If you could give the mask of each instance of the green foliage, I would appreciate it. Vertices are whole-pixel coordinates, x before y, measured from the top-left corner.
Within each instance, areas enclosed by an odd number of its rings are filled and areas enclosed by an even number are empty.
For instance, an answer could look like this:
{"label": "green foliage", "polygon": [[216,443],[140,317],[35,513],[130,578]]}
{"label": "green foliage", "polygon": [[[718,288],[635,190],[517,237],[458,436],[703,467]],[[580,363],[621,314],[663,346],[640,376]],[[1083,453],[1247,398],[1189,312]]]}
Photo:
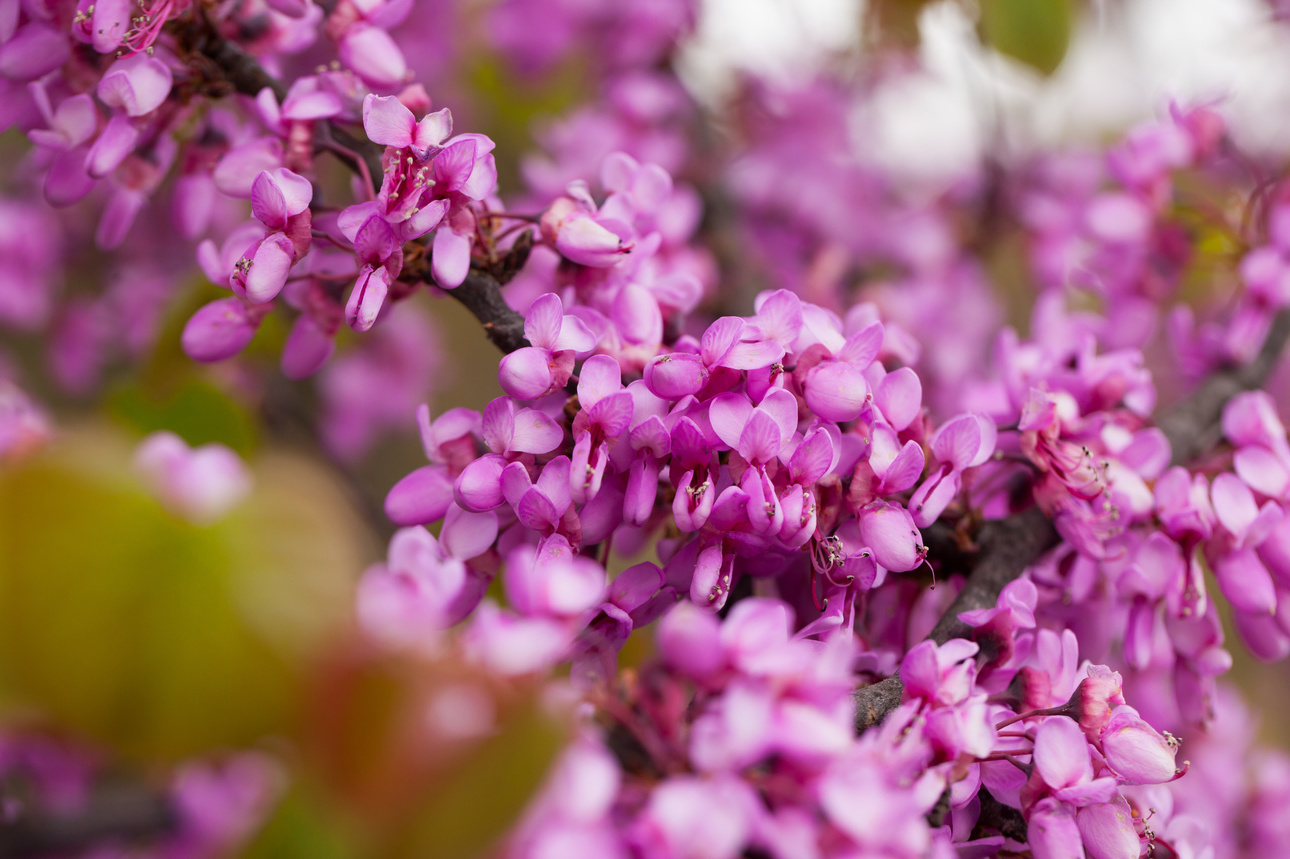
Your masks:
{"label": "green foliage", "polygon": [[1051,74],[1058,68],[1066,53],[1072,34],[1074,15],[1071,0],[981,0],[980,32],[982,41],[1005,55],[1024,63],[1045,75]]}
{"label": "green foliage", "polygon": [[224,520],[205,528],[176,519],[142,488],[130,469],[130,447],[106,433],[85,433],[60,439],[35,456],[0,471],[0,676],[7,687],[0,700],[132,757],[169,759],[253,742],[264,735],[291,731],[309,658],[349,616],[350,581],[361,565],[351,518],[335,490],[312,466],[269,456],[255,468],[256,492]]}
{"label": "green foliage", "polygon": [[255,427],[246,412],[215,386],[206,381],[189,376],[167,393],[161,393],[136,381],[118,388],[107,398],[106,409],[113,419],[143,436],[162,429],[173,431],[192,446],[219,441],[246,457],[253,451],[255,444]]}
{"label": "green foliage", "polygon": [[352,836],[342,826],[333,809],[329,808],[320,798],[305,790],[297,789],[288,794],[277,806],[264,827],[240,855],[244,859],[355,859],[359,854],[355,847]]}

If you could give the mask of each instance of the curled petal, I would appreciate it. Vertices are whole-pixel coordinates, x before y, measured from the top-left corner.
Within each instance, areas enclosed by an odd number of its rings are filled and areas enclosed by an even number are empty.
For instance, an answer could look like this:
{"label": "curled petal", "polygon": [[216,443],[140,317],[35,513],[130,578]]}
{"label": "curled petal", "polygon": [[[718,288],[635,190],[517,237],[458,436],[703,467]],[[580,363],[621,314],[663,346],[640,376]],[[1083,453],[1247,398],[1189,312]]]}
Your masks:
{"label": "curled petal", "polygon": [[499,383],[506,394],[521,400],[535,400],[549,392],[554,384],[554,378],[551,366],[552,357],[551,352],[546,349],[531,346],[521,348],[503,357],[499,365],[498,376]]}
{"label": "curled petal", "polygon": [[911,424],[921,411],[921,401],[922,395],[921,382],[916,374],[911,368],[903,367],[886,375],[879,384],[875,394],[875,403],[890,425],[897,431],[903,430]]}
{"label": "curled petal", "polygon": [[412,145],[416,122],[411,111],[394,96],[378,96],[370,93],[365,96],[362,109],[364,130],[371,141],[380,145],[406,149]]}
{"label": "curled petal", "polygon": [[453,481],[443,466],[429,465],[415,470],[396,483],[386,497],[384,507],[386,514],[392,522],[402,527],[430,524],[444,517],[453,501]]}
{"label": "curled petal", "polygon": [[441,225],[434,235],[432,259],[432,271],[436,284],[444,289],[453,289],[461,285],[469,272],[471,249],[471,239],[467,236],[459,234]]}
{"label": "curled petal", "polygon": [[249,312],[244,302],[236,297],[230,297],[211,302],[200,309],[190,318],[183,331],[181,343],[185,353],[196,361],[207,363],[223,360],[241,351],[252,340],[259,325],[260,316]]}
{"label": "curled petal", "polygon": [[699,393],[707,383],[709,376],[708,370],[700,356],[686,353],[669,353],[657,357],[646,366],[644,375],[645,383],[654,394],[667,400],[678,400],[683,397]]}
{"label": "curled petal", "polygon": [[869,390],[865,379],[855,367],[850,364],[838,361],[826,361],[811,369],[807,374],[804,395],[808,407],[821,418],[839,423],[854,420],[860,416],[869,405]]}
{"label": "curled petal", "polygon": [[347,324],[357,332],[367,331],[372,327],[385,302],[391,280],[389,272],[383,265],[374,269],[364,266],[348,299],[345,310]]}
{"label": "curled petal", "polygon": [[109,106],[123,110],[131,117],[141,116],[152,112],[164,102],[170,91],[173,80],[170,70],[162,61],[145,53],[137,53],[118,60],[106,71],[99,83],[97,92],[101,100]]}

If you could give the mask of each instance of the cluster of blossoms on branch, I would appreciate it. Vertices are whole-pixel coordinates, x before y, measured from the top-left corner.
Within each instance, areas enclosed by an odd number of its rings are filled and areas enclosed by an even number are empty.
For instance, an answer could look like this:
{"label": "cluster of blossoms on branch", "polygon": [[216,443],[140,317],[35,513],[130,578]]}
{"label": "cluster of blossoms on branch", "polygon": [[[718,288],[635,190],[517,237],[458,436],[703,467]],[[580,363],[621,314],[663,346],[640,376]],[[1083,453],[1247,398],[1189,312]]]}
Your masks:
{"label": "cluster of blossoms on branch", "polygon": [[[497,396],[482,410],[415,411],[427,463],[395,484],[384,505],[398,531],[356,588],[359,625],[380,647],[462,659],[492,679],[547,678],[569,664],[580,730],[501,849],[515,857],[960,857],[1201,856],[1249,831],[1252,855],[1286,847],[1287,833],[1250,827],[1243,815],[1286,794],[1284,762],[1247,783],[1228,773],[1223,810],[1197,800],[1178,746],[1239,711],[1216,686],[1231,665],[1210,572],[1244,642],[1262,660],[1290,656],[1290,443],[1268,392],[1231,392],[1209,425],[1156,426],[1158,386],[1147,359],[1173,351],[1179,368],[1162,381],[1172,395],[1278,348],[1277,318],[1290,301],[1290,202],[1271,168],[1239,150],[1215,107],[1176,108],[1101,152],[1042,153],[1012,172],[984,169],[930,202],[853,152],[852,92],[824,79],[788,91],[750,80],[735,113],[746,139],[716,172],[687,148],[697,109],[666,64],[695,21],[695,5],[504,1],[488,11],[492,39],[520,70],[540,71],[577,39],[605,77],[600,99],[551,125],[519,168],[527,187],[503,201],[495,143],[436,107],[395,33],[416,7],[400,0],[90,3],[0,0],[0,120],[26,133],[24,197],[0,203],[0,224],[32,223],[30,242],[0,237],[0,322],[50,333],[52,374],[69,390],[91,390],[109,356],[141,356],[153,343],[176,284],[165,266],[195,264],[221,295],[190,314],[179,339],[189,358],[211,364],[242,354],[276,313],[290,317],[279,372],[294,381],[320,374],[329,444],[340,457],[358,457],[384,425],[408,422],[438,359],[409,299],[420,291],[457,298],[501,348]],[[137,470],[170,510],[200,526],[220,518],[247,489],[234,454],[159,435],[140,447]],[[219,818],[191,855],[208,855],[245,836],[274,779],[186,770],[174,790],[185,834]],[[1001,329],[982,250],[1007,232],[1022,238],[1034,296],[1028,334]],[[84,789],[81,758],[19,741],[6,766],[30,772],[48,798]],[[47,436],[44,414],[7,380],[0,390],[0,459]],[[102,295],[62,297],[51,286],[87,252],[93,246],[131,257]],[[985,585],[991,524],[1029,522],[1034,550]],[[1226,247],[1228,270],[1193,308],[1177,300],[1204,247]],[[706,201],[736,202],[726,238],[748,246],[731,257],[704,222]],[[650,626],[658,653],[642,665],[619,671],[620,652]],[[754,269],[759,291],[717,287]],[[346,327],[364,339],[336,355]],[[1219,751],[1195,768],[1221,771]]]}

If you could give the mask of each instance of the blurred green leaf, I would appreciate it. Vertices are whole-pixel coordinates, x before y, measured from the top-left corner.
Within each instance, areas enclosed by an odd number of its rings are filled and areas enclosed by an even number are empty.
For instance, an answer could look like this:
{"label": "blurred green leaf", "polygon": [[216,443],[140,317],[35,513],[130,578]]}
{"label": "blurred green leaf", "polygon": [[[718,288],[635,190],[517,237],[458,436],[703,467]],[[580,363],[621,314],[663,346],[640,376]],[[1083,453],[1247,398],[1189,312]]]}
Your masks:
{"label": "blurred green leaf", "polygon": [[1066,53],[1073,29],[1074,11],[1070,0],[981,0],[981,36],[983,41],[1003,54],[1028,65],[1045,75],[1052,74],[1060,64]]}
{"label": "blurred green leaf", "polygon": [[173,389],[162,394],[134,382],[118,388],[106,399],[108,413],[114,420],[143,436],[162,429],[172,430],[192,446],[219,441],[246,457],[254,449],[256,438],[253,422],[243,409],[211,383],[190,376]]}
{"label": "blurred green leaf", "polygon": [[553,721],[535,706],[518,710],[501,726],[501,730],[434,785],[433,792],[381,855],[393,859],[471,859],[480,855],[509,829],[533,797],[567,738]]}
{"label": "blurred green leaf", "polygon": [[360,538],[338,491],[314,467],[279,457],[265,457],[255,467],[256,491],[224,520],[204,528],[174,518],[139,485],[130,468],[131,449],[122,439],[103,432],[74,434],[0,473],[0,675],[10,687],[0,699],[20,701],[59,727],[107,744],[131,756],[168,759],[251,742],[264,735],[292,729],[309,658],[350,616],[350,581],[361,565]]}
{"label": "blurred green leaf", "polygon": [[338,820],[334,810],[328,807],[317,797],[301,789],[296,789],[287,795],[277,806],[267,822],[254,839],[240,854],[241,859],[350,859],[359,855],[352,838]]}

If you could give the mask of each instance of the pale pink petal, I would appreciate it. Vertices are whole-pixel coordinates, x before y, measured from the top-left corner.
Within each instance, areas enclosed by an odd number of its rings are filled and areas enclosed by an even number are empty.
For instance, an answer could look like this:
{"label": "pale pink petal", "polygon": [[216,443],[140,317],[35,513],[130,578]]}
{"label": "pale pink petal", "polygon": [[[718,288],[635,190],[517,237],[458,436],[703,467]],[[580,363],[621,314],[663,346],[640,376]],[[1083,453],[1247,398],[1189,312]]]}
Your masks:
{"label": "pale pink petal", "polygon": [[125,114],[115,114],[106,125],[96,141],[91,147],[86,160],[87,173],[94,178],[101,178],[116,169],[133,150],[138,137],[138,130]]}
{"label": "pale pink petal", "polygon": [[853,365],[839,361],[826,361],[812,368],[807,374],[804,395],[808,407],[817,415],[825,420],[841,423],[857,419],[869,405],[869,388],[864,378]]}
{"label": "pale pink petal", "polygon": [[482,554],[492,547],[498,532],[498,522],[496,514],[492,512],[468,512],[454,505],[447,510],[439,541],[449,556],[461,560],[467,560]]}
{"label": "pale pink petal", "polygon": [[499,364],[498,381],[504,391],[511,396],[521,400],[535,400],[549,392],[554,382],[551,366],[551,353],[545,349],[529,346],[517,350],[504,356]]}
{"label": "pale pink petal", "polygon": [[683,397],[698,394],[707,382],[710,375],[699,355],[677,352],[660,355],[646,365],[644,379],[651,392],[665,400],[678,400]]}
{"label": "pale pink petal", "polygon": [[1065,788],[1092,779],[1092,766],[1087,739],[1076,722],[1063,716],[1046,718],[1036,733],[1034,757],[1035,765],[1040,775],[1049,786],[1055,789]]}
{"label": "pale pink petal", "polygon": [[370,93],[365,96],[363,104],[363,123],[366,134],[373,143],[400,148],[407,148],[413,144],[416,122],[411,111],[394,96],[378,96]]}
{"label": "pale pink petal", "polygon": [[890,425],[898,431],[903,430],[920,414],[922,393],[921,382],[915,372],[906,366],[885,375],[874,394],[875,403]]}
{"label": "pale pink petal", "polygon": [[181,337],[181,342],[184,352],[196,361],[207,363],[223,360],[241,351],[253,338],[259,325],[259,318],[248,313],[245,303],[240,298],[230,297],[211,302],[200,309],[188,320]]}
{"label": "pale pink petal", "polygon": [[709,417],[713,430],[719,439],[731,449],[737,449],[744,429],[752,415],[753,405],[741,394],[727,393],[716,396],[710,403]]}
{"label": "pale pink petal", "polygon": [[432,260],[432,271],[436,284],[444,289],[454,289],[464,281],[469,271],[471,254],[471,239],[467,236],[461,235],[441,225],[437,230],[433,241]]}
{"label": "pale pink petal", "polygon": [[169,68],[160,60],[145,53],[138,53],[118,60],[105,72],[99,83],[97,91],[100,98],[108,106],[123,109],[129,116],[136,117],[150,113],[162,104],[169,94],[173,79]]}
{"label": "pale pink petal", "polygon": [[557,423],[544,413],[535,409],[522,409],[515,413],[511,450],[522,453],[543,454],[551,451],[558,447],[563,438],[563,431]]}
{"label": "pale pink petal", "polygon": [[453,481],[444,466],[428,465],[411,472],[392,487],[386,497],[384,505],[385,513],[393,523],[400,526],[427,525],[444,517],[453,499]]}

